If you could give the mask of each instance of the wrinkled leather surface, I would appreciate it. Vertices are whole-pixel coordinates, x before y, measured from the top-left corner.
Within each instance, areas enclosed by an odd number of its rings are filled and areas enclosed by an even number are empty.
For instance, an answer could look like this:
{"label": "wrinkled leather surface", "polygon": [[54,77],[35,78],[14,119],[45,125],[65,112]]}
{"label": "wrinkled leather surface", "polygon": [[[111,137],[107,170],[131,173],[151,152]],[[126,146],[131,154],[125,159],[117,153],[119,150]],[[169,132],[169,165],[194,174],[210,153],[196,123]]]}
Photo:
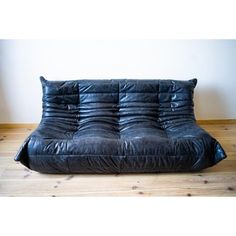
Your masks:
{"label": "wrinkled leather surface", "polygon": [[41,81],[43,89],[43,113],[41,122],[38,127],[25,141],[14,159],[20,162],[29,168],[39,172],[50,173],[120,173],[143,172],[170,172],[195,171],[212,166],[227,156],[217,141],[196,124],[193,109],[193,92],[197,82],[196,79],[186,81],[164,80],[90,80],[64,81],[48,81],[41,77]]}

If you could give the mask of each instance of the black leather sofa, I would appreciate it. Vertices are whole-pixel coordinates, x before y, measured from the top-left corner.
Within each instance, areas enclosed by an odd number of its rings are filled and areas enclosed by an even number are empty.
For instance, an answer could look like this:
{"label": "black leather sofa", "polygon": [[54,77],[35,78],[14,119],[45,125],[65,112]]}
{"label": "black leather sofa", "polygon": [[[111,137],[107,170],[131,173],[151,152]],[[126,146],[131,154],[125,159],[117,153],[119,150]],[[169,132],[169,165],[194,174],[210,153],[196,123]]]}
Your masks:
{"label": "black leather sofa", "polygon": [[196,124],[193,107],[193,92],[198,80],[194,79],[188,81],[166,80],[131,80],[127,79],[117,80],[86,80],[64,81],[48,81],[40,77],[43,90],[43,112],[41,121],[38,127],[25,141],[16,155],[15,160],[20,162],[27,167],[33,170],[44,173],[135,173],[150,172],[154,173],[165,172],[184,172],[197,171],[214,165],[226,157],[225,152],[217,141]]}

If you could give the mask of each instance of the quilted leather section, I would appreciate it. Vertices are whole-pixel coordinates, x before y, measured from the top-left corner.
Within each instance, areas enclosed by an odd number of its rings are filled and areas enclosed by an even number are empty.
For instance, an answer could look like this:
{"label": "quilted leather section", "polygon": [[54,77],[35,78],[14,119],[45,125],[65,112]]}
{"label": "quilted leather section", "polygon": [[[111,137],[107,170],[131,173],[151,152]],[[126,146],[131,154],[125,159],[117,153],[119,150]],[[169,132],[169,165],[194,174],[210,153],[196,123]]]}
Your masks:
{"label": "quilted leather section", "polygon": [[140,81],[125,80],[120,82],[119,99],[119,107],[120,121],[119,119],[120,130],[123,131],[129,130],[135,128],[155,128],[159,127],[158,116],[158,85],[157,81],[144,81],[140,80]]}
{"label": "quilted leather section", "polygon": [[[39,131],[44,137],[56,138],[59,136],[63,137],[68,138],[72,136],[73,132],[77,131],[78,124],[79,104],[79,90],[77,81],[65,81],[51,82],[46,80],[42,77],[40,77],[42,85],[43,95],[42,101],[43,103],[43,111],[41,123],[40,122],[40,127],[44,127]],[[60,132],[63,130],[65,132]]]}
{"label": "quilted leather section", "polygon": [[163,80],[159,81],[159,91],[158,95],[159,99],[159,120],[162,127],[166,128],[170,126],[179,124],[183,124],[187,122],[194,122],[195,120],[193,108],[193,92],[198,80],[194,79],[187,82],[185,81]]}
{"label": "quilted leather section", "polygon": [[[119,83],[112,81],[92,81],[82,81],[79,85],[79,95],[80,99],[79,114],[79,126],[77,136],[87,136],[89,137],[94,136],[111,138],[115,138],[119,137],[119,113],[118,107],[119,87]],[[93,133],[90,131],[93,130]]]}
{"label": "quilted leather section", "polygon": [[193,107],[193,95],[196,84],[196,79],[187,81],[167,80],[85,80],[63,81],[48,81],[41,77],[43,92],[43,110],[42,119],[38,127],[25,141],[16,155],[15,159],[31,169],[44,173],[102,173],[167,172],[196,171],[214,165],[226,157],[224,150],[216,140],[196,124]]}

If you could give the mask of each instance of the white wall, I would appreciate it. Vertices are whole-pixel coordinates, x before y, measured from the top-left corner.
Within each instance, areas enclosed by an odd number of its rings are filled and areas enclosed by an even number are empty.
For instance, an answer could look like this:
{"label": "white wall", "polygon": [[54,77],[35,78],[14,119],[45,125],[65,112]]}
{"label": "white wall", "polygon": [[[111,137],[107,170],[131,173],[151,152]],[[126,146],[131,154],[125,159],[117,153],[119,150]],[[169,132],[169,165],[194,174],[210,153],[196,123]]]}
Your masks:
{"label": "white wall", "polygon": [[100,79],[121,78],[144,79],[185,79],[198,78],[198,83],[195,94],[195,110],[197,119],[236,119],[236,40],[120,40],[122,41],[102,40],[97,41],[87,40],[80,41],[72,40],[65,41],[55,40],[0,40],[0,122],[4,123],[17,122],[39,122],[41,115],[41,86],[38,77],[42,75],[51,80],[86,79]]}

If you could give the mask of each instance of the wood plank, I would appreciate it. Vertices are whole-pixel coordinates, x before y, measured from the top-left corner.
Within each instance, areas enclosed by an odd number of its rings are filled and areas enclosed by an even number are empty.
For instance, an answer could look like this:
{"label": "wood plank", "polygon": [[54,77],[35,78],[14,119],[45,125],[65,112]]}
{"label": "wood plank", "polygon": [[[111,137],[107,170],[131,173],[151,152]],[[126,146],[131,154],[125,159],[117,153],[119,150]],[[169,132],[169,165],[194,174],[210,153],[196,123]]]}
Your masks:
{"label": "wood plank", "polygon": [[236,119],[211,119],[207,120],[197,120],[197,123],[201,125],[202,124],[210,125],[214,125],[217,124],[215,125],[222,124],[236,124]]}
{"label": "wood plank", "polygon": [[206,170],[198,173],[181,173],[149,174],[134,174],[112,175],[59,175],[53,175],[41,174],[24,169],[24,176],[19,176],[21,170],[15,171],[12,173],[3,173],[0,182],[0,186],[5,188],[9,192],[14,191],[22,191],[22,188],[30,192],[38,191],[46,192],[56,189],[58,193],[63,194],[63,192],[72,192],[76,194],[83,192],[105,192],[106,190],[113,191],[126,191],[139,189],[145,191],[164,189],[174,189],[177,187],[183,189],[200,189],[205,190],[217,188],[224,190],[228,189],[232,194],[236,189],[236,183],[235,160],[234,163],[234,172],[225,172],[224,168],[223,171],[218,173],[213,170],[210,172]]}
{"label": "wood plank", "polygon": [[0,123],[0,129],[15,129],[24,128],[28,128],[35,129],[38,125],[38,123]]}
{"label": "wood plank", "polygon": [[0,135],[4,136],[10,134],[16,134],[14,135],[23,134],[28,134],[32,133],[34,129],[30,128],[18,128],[20,129],[14,128],[15,129],[11,128],[13,129],[0,129]]}
{"label": "wood plank", "polygon": [[20,134],[8,133],[6,135],[6,132],[3,136],[0,131],[0,140],[3,141],[7,141],[11,142],[12,141],[16,141],[20,140],[21,141],[27,138],[30,133],[31,132],[25,132]]}
{"label": "wood plank", "polygon": [[[111,195],[120,196],[134,196],[142,192],[142,195],[161,196],[186,196],[189,194],[199,196],[235,196],[236,192],[236,188],[235,179],[233,183],[230,176],[225,176],[223,181],[217,179],[211,182],[206,182],[196,179],[192,179],[192,181],[186,182],[180,178],[174,179],[180,181],[174,181],[173,177],[170,186],[168,180],[164,180],[158,179],[158,175],[155,179],[147,179],[143,176],[133,179],[135,180],[122,178],[115,180],[115,177],[110,177],[106,176],[106,178],[100,178],[86,179],[84,180],[80,178],[69,181],[51,180],[52,179],[43,181],[39,180],[28,181],[20,180],[5,181],[1,180],[0,183],[1,188],[0,192],[0,196],[35,196],[33,195],[48,196],[54,195],[57,196],[69,196],[98,195],[107,196]],[[226,183],[230,181],[230,184]],[[4,192],[1,191],[4,188]]]}

